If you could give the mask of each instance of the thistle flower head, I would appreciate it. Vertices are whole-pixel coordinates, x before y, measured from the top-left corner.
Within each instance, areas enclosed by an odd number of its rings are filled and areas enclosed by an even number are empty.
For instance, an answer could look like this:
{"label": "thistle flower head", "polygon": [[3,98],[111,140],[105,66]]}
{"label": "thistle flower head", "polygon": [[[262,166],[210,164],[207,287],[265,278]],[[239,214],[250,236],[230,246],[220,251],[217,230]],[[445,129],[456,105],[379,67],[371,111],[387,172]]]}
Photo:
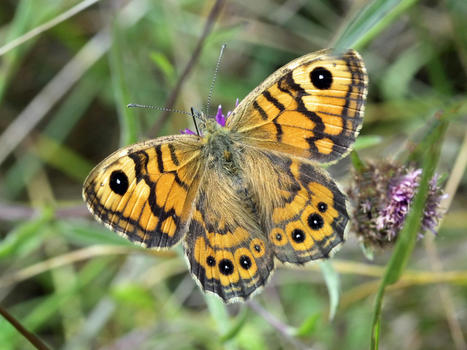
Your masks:
{"label": "thistle flower head", "polygon": [[[383,248],[394,243],[397,239],[399,233],[402,228],[420,183],[422,170],[398,166],[390,163],[381,163],[377,164],[369,164],[364,171],[355,175],[353,188],[348,192],[354,206],[354,212],[353,229],[366,246]],[[436,234],[436,228],[442,215],[440,203],[445,196],[438,183],[440,178],[436,174],[429,183],[429,190],[424,210],[419,236],[422,237],[427,230]]]}

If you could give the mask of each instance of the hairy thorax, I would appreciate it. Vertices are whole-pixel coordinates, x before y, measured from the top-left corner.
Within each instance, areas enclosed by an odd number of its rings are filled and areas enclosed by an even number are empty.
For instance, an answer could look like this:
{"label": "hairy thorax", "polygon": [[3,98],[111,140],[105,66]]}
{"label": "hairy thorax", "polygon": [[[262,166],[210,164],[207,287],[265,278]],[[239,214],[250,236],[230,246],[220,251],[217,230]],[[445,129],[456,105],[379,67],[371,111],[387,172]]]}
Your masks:
{"label": "hairy thorax", "polygon": [[211,169],[215,172],[219,172],[227,176],[236,176],[240,174],[241,165],[241,159],[239,158],[242,151],[239,145],[239,135],[226,128],[219,125],[211,120],[207,120],[205,134],[203,137],[203,144],[201,156],[203,159],[208,169]]}
{"label": "hairy thorax", "polygon": [[210,125],[208,121],[202,147],[201,156],[205,165],[205,176],[202,182],[203,189],[207,196],[206,201],[216,203],[216,207],[212,208],[211,214],[208,220],[214,222],[223,217],[230,217],[225,221],[253,229],[263,231],[267,230],[264,224],[272,214],[273,207],[277,206],[281,201],[281,194],[277,190],[278,182],[290,181],[278,172],[271,159],[263,154],[262,150],[251,147],[244,147],[245,143],[241,142],[243,135],[233,132],[227,128],[216,125]]}

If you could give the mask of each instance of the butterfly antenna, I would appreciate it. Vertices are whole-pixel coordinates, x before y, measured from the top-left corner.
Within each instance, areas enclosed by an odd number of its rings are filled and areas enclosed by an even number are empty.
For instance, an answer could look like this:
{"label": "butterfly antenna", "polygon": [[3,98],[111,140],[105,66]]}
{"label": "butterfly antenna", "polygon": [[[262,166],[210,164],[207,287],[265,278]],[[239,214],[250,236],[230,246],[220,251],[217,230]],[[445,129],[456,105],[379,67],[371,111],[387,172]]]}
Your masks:
{"label": "butterfly antenna", "polygon": [[191,107],[191,113],[193,120],[193,121],[196,131],[198,135],[199,137],[200,135],[200,134],[197,123],[196,118],[200,118],[199,117],[194,111],[193,107]]}
{"label": "butterfly antenna", "polygon": [[176,113],[192,116],[193,115],[188,112],[184,111],[175,109],[171,109],[163,107],[153,106],[152,105],[148,105],[134,104],[132,103],[127,105],[128,108],[138,108],[151,109]]}
{"label": "butterfly antenna", "polygon": [[223,44],[220,51],[213,77],[210,87],[208,96],[207,101],[206,112],[206,116],[209,116],[209,110],[211,102],[213,91],[217,75],[219,69],[223,54],[225,47],[226,49],[226,44]]}

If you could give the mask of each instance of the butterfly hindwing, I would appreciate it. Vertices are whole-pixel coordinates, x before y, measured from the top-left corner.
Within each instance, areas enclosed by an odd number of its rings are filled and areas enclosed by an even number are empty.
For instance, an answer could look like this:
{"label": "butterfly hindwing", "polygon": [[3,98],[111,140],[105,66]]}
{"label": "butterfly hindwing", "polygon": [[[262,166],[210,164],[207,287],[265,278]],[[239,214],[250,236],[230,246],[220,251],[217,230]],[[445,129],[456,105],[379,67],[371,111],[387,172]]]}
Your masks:
{"label": "butterfly hindwing", "polygon": [[247,298],[266,283],[274,267],[274,257],[285,263],[303,264],[313,260],[329,257],[334,249],[344,240],[344,232],[348,219],[345,196],[325,171],[308,161],[291,157],[285,154],[248,146],[242,148],[237,155],[239,169],[232,169],[233,175],[214,168],[206,171],[201,185],[184,245],[191,272],[203,290],[213,292],[228,302]]}
{"label": "butterfly hindwing", "polygon": [[349,218],[346,206],[346,198],[326,171],[309,161],[278,152],[274,152],[254,147],[244,147],[242,151],[243,162],[242,167],[245,178],[248,183],[250,197],[256,200],[255,211],[255,218],[275,255],[282,262],[301,264],[317,259],[329,257],[334,249],[344,240],[344,231]]}
{"label": "butterfly hindwing", "polygon": [[345,53],[335,55],[329,50],[322,50],[299,58],[287,64],[269,77],[246,97],[233,112],[226,125],[245,136],[245,141],[258,147],[284,152],[296,156],[326,163],[335,161],[349,152],[361,127],[368,80],[363,61],[356,51],[350,50]]}
{"label": "butterfly hindwing", "polygon": [[192,135],[179,135],[160,138],[123,148],[111,155],[98,165],[89,175],[85,182],[83,189],[83,197],[92,213],[108,227],[135,242],[147,247],[155,247],[162,248],[169,247],[177,243],[185,233],[191,213],[192,204],[198,188],[198,174],[200,170],[199,155],[199,137]]}
{"label": "butterfly hindwing", "polygon": [[282,179],[277,184],[277,190],[281,195],[282,200],[272,209],[271,220],[267,222],[266,229],[269,240],[277,258],[282,262],[298,264],[303,264],[313,260],[329,257],[335,247],[344,241],[344,233],[346,225],[349,219],[346,206],[346,198],[326,172],[311,163],[287,156],[270,153],[269,157],[283,175]]}
{"label": "butterfly hindwing", "polygon": [[203,290],[215,293],[226,302],[244,300],[264,286],[274,267],[273,252],[254,214],[253,203],[247,194],[247,183],[241,178],[223,176],[221,172],[207,170],[195,204],[192,218],[185,241],[185,253],[190,265],[190,271]]}

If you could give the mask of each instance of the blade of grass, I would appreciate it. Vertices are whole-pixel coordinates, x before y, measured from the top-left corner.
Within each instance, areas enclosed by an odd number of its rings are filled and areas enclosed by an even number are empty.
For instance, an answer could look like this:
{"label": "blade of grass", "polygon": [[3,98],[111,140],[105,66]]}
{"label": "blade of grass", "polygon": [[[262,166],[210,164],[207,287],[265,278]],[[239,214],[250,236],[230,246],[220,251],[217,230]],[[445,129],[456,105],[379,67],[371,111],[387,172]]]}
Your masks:
{"label": "blade of grass", "polygon": [[117,20],[113,25],[112,38],[113,44],[111,47],[109,58],[111,71],[112,85],[115,97],[120,123],[120,128],[121,132],[120,141],[121,146],[123,146],[134,143],[137,141],[139,134],[139,129],[138,121],[132,108],[125,107],[131,102],[125,77],[125,73],[123,61],[122,44],[121,46],[122,37],[120,34],[121,29]]}
{"label": "blade of grass", "polygon": [[[175,103],[183,85],[200,56],[202,50],[205,44],[206,39],[212,30],[213,27],[224,6],[225,0],[216,0],[210,11],[205,23],[204,27],[189,61],[188,61],[179,77],[175,86],[167,100],[166,105],[163,107],[167,110],[172,109]],[[161,129],[167,121],[170,114],[170,112],[166,111],[161,114],[157,121],[149,131],[149,135],[158,135]]]}
{"label": "blade of grass", "polygon": [[416,195],[414,199],[412,208],[407,216],[405,223],[400,233],[391,258],[387,266],[377,293],[372,323],[371,338],[371,349],[375,350],[379,348],[379,343],[381,324],[382,303],[386,287],[398,281],[408,262],[414,247],[420,227],[430,180],[433,176],[437,162],[438,162],[442,138],[447,128],[448,122],[443,119],[438,121],[436,130],[430,136],[431,141],[424,154],[422,178]]}
{"label": "blade of grass", "polygon": [[71,149],[61,144],[50,138],[44,136],[40,136],[36,145],[34,151],[43,161],[79,182],[83,180],[91,170],[93,168],[92,164]]}
{"label": "blade of grass", "polygon": [[5,239],[0,242],[0,259],[10,258],[11,259],[15,256],[22,257],[29,252],[30,252],[31,248],[37,246],[42,241],[41,238],[44,227],[49,224],[53,217],[53,211],[46,208],[38,217],[17,226],[12,232],[8,233]]}
{"label": "blade of grass", "polygon": [[224,342],[234,338],[242,329],[244,325],[245,325],[248,318],[248,309],[245,307],[243,307],[230,329],[225,334],[221,336],[221,341]]}
{"label": "blade of grass", "polygon": [[[16,8],[14,17],[8,27],[8,32],[5,39],[6,42],[10,41],[24,33],[32,23],[36,22],[38,13],[38,9],[34,7],[35,2],[31,0],[21,0]],[[0,65],[0,101],[2,100],[9,81],[27,50],[27,47],[23,47],[12,50],[2,58]]]}
{"label": "blade of grass", "polygon": [[362,135],[357,138],[357,139],[354,145],[354,150],[359,150],[372,147],[378,145],[382,142],[383,138],[381,136],[377,135]]}
{"label": "blade of grass", "polygon": [[[51,139],[58,144],[62,143],[72,131],[75,126],[84,115],[89,106],[102,88],[105,77],[103,67],[97,65],[83,77],[67,98],[52,117],[50,121],[46,126],[42,134]],[[15,163],[8,169],[4,177],[4,181],[2,185],[5,195],[9,199],[14,199],[18,196],[25,186],[41,167],[43,163],[33,154],[28,153],[19,157]],[[83,181],[85,176],[78,180]],[[32,149],[37,148],[33,144]]]}
{"label": "blade of grass", "polygon": [[[108,28],[104,28],[91,39],[86,44],[41,91],[25,108],[0,136],[0,165],[6,158],[44,117],[50,110],[70,89],[83,75],[90,68],[107,52],[111,45],[111,39],[108,32]],[[119,11],[118,18],[125,26],[125,28],[130,27],[136,23],[146,14],[147,8],[144,1],[137,1],[133,0]]]}
{"label": "blade of grass", "polygon": [[311,334],[316,330],[317,323],[320,319],[321,315],[321,313],[315,313],[310,316],[304,320],[300,326],[295,330],[293,334],[296,336],[301,337],[305,337],[310,335]]}
{"label": "blade of grass", "polygon": [[370,42],[374,37],[387,27],[395,20],[419,0],[375,0],[370,2],[354,16],[339,34],[335,38],[331,46],[339,50],[350,48],[360,49]]}
{"label": "blade of grass", "polygon": [[333,267],[330,261],[324,261],[319,263],[320,268],[323,276],[325,280],[328,291],[330,301],[329,314],[329,318],[331,321],[334,317],[338,307],[339,301],[339,296],[340,282],[339,275]]}
{"label": "blade of grass", "polygon": [[[231,321],[226,308],[225,304],[217,297],[211,294],[205,294],[205,300],[207,304],[209,312],[216,323],[219,333],[224,335],[228,334],[231,330]],[[226,349],[235,349],[234,344],[230,342],[226,342],[224,345]]]}
{"label": "blade of grass", "polygon": [[33,29],[9,42],[0,48],[0,56],[4,55],[4,54],[31,39],[46,31],[64,21],[70,18],[76,14],[82,11],[88,7],[99,1],[100,0],[84,0],[61,14],[53,18],[49,21]]}

